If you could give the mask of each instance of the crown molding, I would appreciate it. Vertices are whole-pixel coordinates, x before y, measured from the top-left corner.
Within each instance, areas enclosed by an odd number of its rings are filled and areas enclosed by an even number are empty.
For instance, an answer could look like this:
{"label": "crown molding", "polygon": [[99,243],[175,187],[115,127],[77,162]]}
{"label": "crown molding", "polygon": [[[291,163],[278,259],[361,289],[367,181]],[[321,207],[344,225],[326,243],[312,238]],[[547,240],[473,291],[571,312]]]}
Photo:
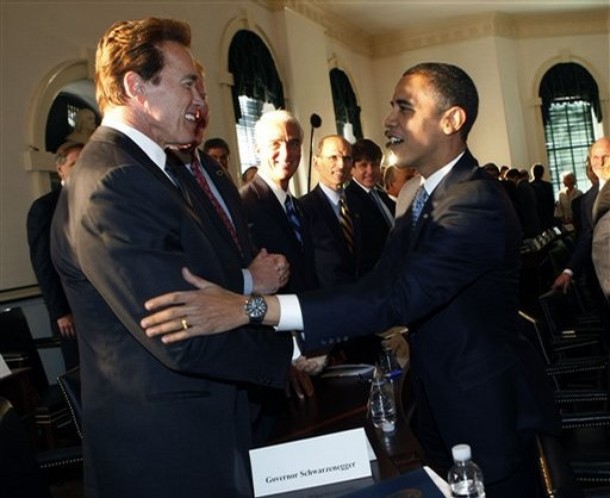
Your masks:
{"label": "crown molding", "polygon": [[606,33],[610,32],[610,8],[605,8],[558,14],[534,15],[512,15],[498,13],[456,18],[447,23],[438,23],[422,25],[415,29],[393,32],[381,35],[368,35],[356,27],[329,14],[322,0],[255,0],[255,2],[273,11],[288,9],[303,15],[323,27],[327,36],[356,52],[374,58],[385,57],[431,46],[455,43],[486,37],[502,37],[515,39],[560,36],[579,36]]}

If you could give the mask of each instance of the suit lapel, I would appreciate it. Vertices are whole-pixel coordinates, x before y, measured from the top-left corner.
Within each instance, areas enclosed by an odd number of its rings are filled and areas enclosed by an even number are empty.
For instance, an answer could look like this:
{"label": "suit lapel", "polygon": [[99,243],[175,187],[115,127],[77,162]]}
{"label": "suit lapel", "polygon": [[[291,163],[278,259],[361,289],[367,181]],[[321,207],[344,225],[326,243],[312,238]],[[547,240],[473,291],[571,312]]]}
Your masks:
{"label": "suit lapel", "polygon": [[[478,166],[476,159],[471,154],[467,149],[464,154],[460,159],[445,176],[436,187],[425,203],[418,220],[413,230],[413,242],[416,240],[422,228],[427,222],[430,217],[435,205],[438,203],[438,200],[446,196],[448,190],[455,184],[465,180],[471,176],[473,168]],[[411,207],[410,205],[405,216],[409,216],[409,222],[411,218]]]}
{"label": "suit lapel", "polygon": [[[252,187],[255,191],[258,197],[266,207],[269,214],[282,228],[285,234],[289,234],[291,243],[295,248],[302,249],[301,245],[296,236],[292,225],[278,199],[271,189],[261,177],[257,175],[252,181]],[[301,225],[303,229],[303,218],[302,213],[295,202],[295,208],[300,219]]]}

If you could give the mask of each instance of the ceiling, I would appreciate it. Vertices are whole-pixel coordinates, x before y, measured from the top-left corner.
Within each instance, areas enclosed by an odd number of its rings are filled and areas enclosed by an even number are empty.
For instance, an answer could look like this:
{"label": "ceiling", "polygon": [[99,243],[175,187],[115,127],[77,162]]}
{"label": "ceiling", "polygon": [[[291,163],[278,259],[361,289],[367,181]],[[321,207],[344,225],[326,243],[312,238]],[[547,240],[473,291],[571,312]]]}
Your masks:
{"label": "ceiling", "polygon": [[480,0],[476,1],[458,0],[309,0],[309,3],[314,5],[328,15],[336,18],[371,36],[379,35],[402,31],[425,25],[440,23],[444,24],[460,18],[484,14],[498,13],[516,15],[549,15],[610,7],[610,0]]}

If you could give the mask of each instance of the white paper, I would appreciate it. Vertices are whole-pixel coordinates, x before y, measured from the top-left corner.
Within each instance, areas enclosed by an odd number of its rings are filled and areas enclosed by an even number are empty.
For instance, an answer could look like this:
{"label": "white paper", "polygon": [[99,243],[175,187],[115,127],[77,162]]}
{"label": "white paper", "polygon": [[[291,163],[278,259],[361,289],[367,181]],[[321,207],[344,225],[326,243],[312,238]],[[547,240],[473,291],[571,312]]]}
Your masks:
{"label": "white paper", "polygon": [[259,497],[368,477],[372,475],[369,459],[368,442],[363,428],[359,428],[327,435],[271,446],[250,451],[251,464],[255,497]]}

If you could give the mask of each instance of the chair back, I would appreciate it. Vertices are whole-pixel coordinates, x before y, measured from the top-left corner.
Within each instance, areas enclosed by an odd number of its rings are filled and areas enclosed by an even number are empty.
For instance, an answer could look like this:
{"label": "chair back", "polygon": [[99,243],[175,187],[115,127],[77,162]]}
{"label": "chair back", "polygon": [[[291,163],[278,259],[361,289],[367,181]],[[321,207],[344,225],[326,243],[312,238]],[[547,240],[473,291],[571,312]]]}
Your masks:
{"label": "chair back", "polygon": [[581,498],[584,496],[582,491],[577,483],[573,472],[558,438],[556,437],[540,433],[537,437],[537,445],[539,461],[539,467],[543,491],[546,498]]}
{"label": "chair back", "polygon": [[[31,368],[31,378],[34,386],[40,395],[50,386],[39,354],[25,315],[20,307],[13,307],[0,311],[0,351],[3,355],[11,367],[18,366],[26,366]],[[21,363],[16,365],[11,365],[9,359],[14,358]]]}
{"label": "chair back", "polygon": [[58,384],[67,403],[74,423],[78,433],[82,440],[82,415],[81,392],[80,367],[76,367],[57,377]]}

